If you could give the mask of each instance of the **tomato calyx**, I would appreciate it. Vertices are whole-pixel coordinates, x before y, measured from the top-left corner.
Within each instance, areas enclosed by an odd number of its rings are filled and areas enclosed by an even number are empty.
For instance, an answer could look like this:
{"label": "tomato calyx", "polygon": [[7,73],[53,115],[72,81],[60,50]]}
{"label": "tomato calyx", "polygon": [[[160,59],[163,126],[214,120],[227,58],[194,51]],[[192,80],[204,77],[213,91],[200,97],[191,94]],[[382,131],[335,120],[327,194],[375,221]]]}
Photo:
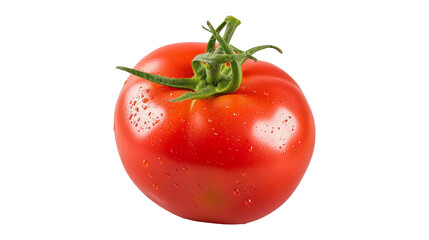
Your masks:
{"label": "tomato calyx", "polygon": [[[216,96],[233,93],[241,86],[242,73],[241,66],[247,59],[257,61],[253,54],[261,50],[268,48],[272,48],[282,53],[281,49],[272,45],[265,45],[259,46],[243,51],[233,46],[229,43],[236,29],[241,23],[239,20],[229,15],[216,29],[207,21],[208,28],[202,26],[205,30],[209,31],[212,35],[207,44],[206,53],[195,56],[192,62],[192,68],[195,75],[191,78],[170,78],[144,72],[134,69],[118,66],[117,69],[123,70],[134,75],[158,84],[178,88],[192,90],[171,101],[176,102],[191,99],[203,99]],[[223,38],[219,33],[226,27]],[[216,42],[220,45],[216,48]]]}

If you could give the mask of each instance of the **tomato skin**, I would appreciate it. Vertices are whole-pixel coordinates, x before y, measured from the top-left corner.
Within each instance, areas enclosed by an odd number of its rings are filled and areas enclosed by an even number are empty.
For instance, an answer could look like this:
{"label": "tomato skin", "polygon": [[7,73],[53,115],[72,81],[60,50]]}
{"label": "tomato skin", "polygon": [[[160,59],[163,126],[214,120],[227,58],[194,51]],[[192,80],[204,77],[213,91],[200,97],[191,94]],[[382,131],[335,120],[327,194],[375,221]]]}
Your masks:
{"label": "tomato skin", "polygon": [[[159,85],[132,75],[126,81],[118,99],[115,111],[115,134],[118,150],[123,164],[129,176],[140,190],[153,201],[165,209],[179,216],[193,220],[218,223],[246,223],[260,218],[275,210],[287,200],[298,185],[306,170],[313,152],[315,139],[315,129],[313,117],[309,106],[302,92],[294,80],[281,69],[271,64],[260,61],[256,63],[248,60],[242,67],[243,77],[241,86],[235,93],[201,100],[190,100],[172,103],[170,100],[178,97],[187,91]],[[135,69],[146,72],[176,78],[193,77],[191,62],[196,54],[205,53],[206,43],[179,43],[162,47],[149,54],[136,65]]]}

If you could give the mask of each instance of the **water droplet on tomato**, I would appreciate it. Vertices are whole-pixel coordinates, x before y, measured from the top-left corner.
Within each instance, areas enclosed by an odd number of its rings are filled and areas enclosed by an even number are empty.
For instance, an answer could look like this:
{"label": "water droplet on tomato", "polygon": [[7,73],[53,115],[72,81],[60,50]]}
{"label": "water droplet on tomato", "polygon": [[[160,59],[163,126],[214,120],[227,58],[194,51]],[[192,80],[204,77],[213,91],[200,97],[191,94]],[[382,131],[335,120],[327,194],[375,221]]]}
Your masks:
{"label": "water droplet on tomato", "polygon": [[253,203],[251,199],[249,198],[244,201],[244,205],[249,208],[253,207]]}
{"label": "water droplet on tomato", "polygon": [[146,175],[150,178],[152,178],[152,174],[150,173],[149,173]]}
{"label": "water droplet on tomato", "polygon": [[145,166],[145,168],[149,167],[149,164],[147,160],[143,160],[142,164],[144,168]]}
{"label": "water droplet on tomato", "polygon": [[150,100],[147,98],[143,98],[142,101],[144,103],[146,103]]}
{"label": "water droplet on tomato", "polygon": [[165,175],[167,178],[171,178],[171,174],[169,173],[165,173]]}
{"label": "water droplet on tomato", "polygon": [[159,190],[159,186],[156,184],[152,184],[152,188],[155,190]]}
{"label": "water droplet on tomato", "polygon": [[179,188],[179,184],[177,183],[174,184],[176,188]]}
{"label": "water droplet on tomato", "polygon": [[252,152],[253,150],[253,146],[251,144],[248,149],[248,152]]}
{"label": "water droplet on tomato", "polygon": [[206,121],[211,122],[212,122],[212,120],[210,118]]}
{"label": "water droplet on tomato", "polygon": [[238,114],[237,113],[233,113],[233,116],[237,116]]}
{"label": "water droplet on tomato", "polygon": [[233,190],[233,194],[237,196],[241,195],[240,194],[239,190],[237,189],[239,188],[236,188]]}

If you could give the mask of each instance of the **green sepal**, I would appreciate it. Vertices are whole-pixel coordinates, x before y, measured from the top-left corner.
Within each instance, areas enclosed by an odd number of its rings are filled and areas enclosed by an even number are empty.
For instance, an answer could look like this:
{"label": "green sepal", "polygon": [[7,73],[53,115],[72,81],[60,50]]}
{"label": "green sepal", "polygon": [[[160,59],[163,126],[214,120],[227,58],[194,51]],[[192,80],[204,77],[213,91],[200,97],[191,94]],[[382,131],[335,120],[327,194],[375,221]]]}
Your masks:
{"label": "green sepal", "polygon": [[[144,72],[135,69],[123,67],[116,68],[158,84],[178,88],[193,90],[193,92],[187,92],[170,102],[176,102],[191,99],[201,99],[235,92],[241,86],[242,73],[241,66],[247,59],[251,59],[256,62],[256,58],[251,55],[263,49],[270,48],[275,49],[281,53],[282,52],[278,47],[271,45],[264,45],[252,48],[246,51],[243,51],[233,46],[229,43],[236,28],[240,25],[240,21],[232,16],[228,16],[216,29],[207,21],[208,28],[202,27],[213,34],[207,44],[206,53],[200,54],[196,56],[191,63],[194,75],[192,78],[170,78]],[[225,32],[223,37],[220,36],[220,32],[226,27]],[[216,48],[216,40],[220,44]]]}
{"label": "green sepal", "polygon": [[215,86],[209,85],[207,86],[206,86],[197,91],[193,92],[187,92],[175,99],[169,101],[173,102],[177,102],[186,100],[191,99],[204,99],[212,96],[216,94],[217,94]]}
{"label": "green sepal", "polygon": [[189,78],[170,78],[148,73],[133,69],[125,67],[118,66],[116,68],[127,72],[131,74],[145,79],[155,83],[167,86],[184,89],[195,90],[199,83],[199,79]]}
{"label": "green sepal", "polygon": [[[209,53],[213,52],[215,51],[215,47],[216,39],[212,34],[212,36],[209,40],[207,44],[207,47],[206,52]],[[225,26],[227,22],[225,21],[223,21],[216,29],[217,32],[219,33]],[[203,30],[204,29],[210,32],[211,31],[203,26]]]}
{"label": "green sepal", "polygon": [[211,64],[220,64],[234,62],[245,60],[246,60],[252,57],[251,55],[246,53],[236,54],[221,54],[207,53],[203,53],[205,54],[200,54],[194,57],[193,61],[199,61]]}

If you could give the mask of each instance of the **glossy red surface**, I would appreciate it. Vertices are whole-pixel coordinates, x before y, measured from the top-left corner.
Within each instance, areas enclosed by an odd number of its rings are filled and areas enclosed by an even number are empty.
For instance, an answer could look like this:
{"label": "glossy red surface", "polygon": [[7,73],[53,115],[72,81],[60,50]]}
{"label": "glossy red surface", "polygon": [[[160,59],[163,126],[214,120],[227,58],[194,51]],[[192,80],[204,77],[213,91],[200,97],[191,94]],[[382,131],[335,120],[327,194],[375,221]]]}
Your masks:
{"label": "glossy red surface", "polygon": [[[243,66],[243,76],[241,88],[233,94],[195,101],[190,100],[173,103],[169,101],[180,96],[186,91],[158,85],[132,75],[127,80],[120,94],[115,111],[115,134],[119,153],[127,173],[142,192],[161,207],[179,216],[194,220],[221,223],[246,223],[260,218],[273,211],[286,201],[298,185],[306,170],[312,155],[315,139],[315,130],[313,117],[309,106],[302,92],[294,80],[280,68],[268,63],[247,61]],[[206,43],[180,43],[163,47],[146,56],[136,65],[135,69],[168,77],[193,77],[191,62],[195,55],[205,52]]]}

